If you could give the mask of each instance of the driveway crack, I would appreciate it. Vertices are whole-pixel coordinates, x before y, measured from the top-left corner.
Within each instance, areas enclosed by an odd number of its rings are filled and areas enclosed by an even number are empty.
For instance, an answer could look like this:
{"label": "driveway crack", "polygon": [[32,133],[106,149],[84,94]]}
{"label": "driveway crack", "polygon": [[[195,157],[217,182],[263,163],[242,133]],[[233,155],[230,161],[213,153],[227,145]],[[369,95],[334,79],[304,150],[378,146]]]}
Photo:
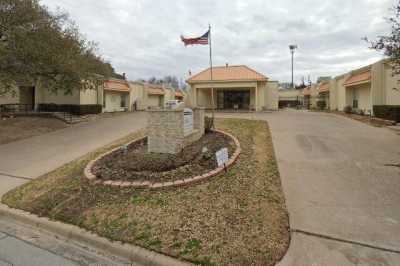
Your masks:
{"label": "driveway crack", "polygon": [[291,229],[291,233],[296,233],[320,238],[344,243],[356,245],[364,247],[392,253],[400,254],[400,250],[382,247],[366,243],[356,241],[347,239],[344,239],[327,235],[306,231],[298,229]]}
{"label": "driveway crack", "polygon": [[32,180],[33,178],[21,176],[18,176],[5,173],[0,172],[0,176],[5,176],[15,178],[27,180]]}

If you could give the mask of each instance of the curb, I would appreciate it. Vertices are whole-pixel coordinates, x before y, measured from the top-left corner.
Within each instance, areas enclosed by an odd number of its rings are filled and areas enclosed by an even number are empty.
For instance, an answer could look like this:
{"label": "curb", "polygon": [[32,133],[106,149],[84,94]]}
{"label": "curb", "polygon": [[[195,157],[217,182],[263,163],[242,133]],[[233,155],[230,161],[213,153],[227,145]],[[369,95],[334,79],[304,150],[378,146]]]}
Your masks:
{"label": "curb", "polygon": [[73,241],[81,244],[88,245],[105,253],[121,257],[129,261],[135,262],[145,266],[185,266],[194,265],[156,252],[145,249],[141,247],[123,243],[118,241],[111,242],[110,240],[73,225],[66,224],[56,221],[52,221],[46,218],[42,218],[24,211],[11,208],[3,204],[0,204],[0,217],[10,218],[17,221],[62,237],[67,241]]}
{"label": "curb", "polygon": [[[102,180],[97,178],[92,172],[92,168],[95,163],[99,160],[112,153],[115,151],[119,150],[122,146],[115,148],[100,155],[88,163],[84,169],[84,175],[88,180],[92,181],[97,184],[115,187],[127,187],[144,189],[145,188],[153,190],[158,189],[164,189],[174,187],[185,186],[190,185],[204,181],[208,179],[217,175],[225,170],[225,167],[219,167],[201,175],[196,176],[188,178],[182,180],[178,180],[171,182],[162,182],[150,183],[149,181],[139,182],[132,182],[117,180]],[[240,144],[237,138],[230,134],[221,130],[212,130],[224,135],[232,139],[235,144],[236,148],[234,152],[231,156],[226,164],[226,169],[234,164],[238,158],[241,152]],[[129,145],[133,143],[138,142],[143,140],[148,137],[142,137],[129,142],[124,145]]]}

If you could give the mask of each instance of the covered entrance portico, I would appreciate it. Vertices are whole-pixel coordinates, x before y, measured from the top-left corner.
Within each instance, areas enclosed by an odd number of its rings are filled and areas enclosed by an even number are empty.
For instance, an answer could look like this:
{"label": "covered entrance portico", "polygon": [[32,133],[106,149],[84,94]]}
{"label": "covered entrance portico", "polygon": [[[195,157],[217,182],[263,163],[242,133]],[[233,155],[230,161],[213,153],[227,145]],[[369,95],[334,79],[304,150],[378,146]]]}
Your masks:
{"label": "covered entrance portico", "polygon": [[195,104],[199,106],[203,106],[208,109],[212,109],[213,107],[218,110],[238,110],[255,111],[259,100],[256,91],[257,91],[256,86],[252,87],[251,86],[237,87],[220,87],[216,86],[216,88],[205,87],[205,88],[200,87],[196,88],[196,96],[195,98],[196,102]]}
{"label": "covered entrance portico", "polygon": [[260,111],[265,110],[276,110],[278,107],[278,83],[273,81],[268,81],[267,77],[244,65],[233,66],[225,65],[227,66],[214,67],[212,74],[209,68],[195,75],[190,77],[187,81],[190,86],[190,90],[187,99],[193,107],[204,107],[207,109],[228,110]]}
{"label": "covered entrance portico", "polygon": [[372,115],[373,111],[371,92],[371,70],[367,69],[368,70],[358,73],[356,73],[351,76],[345,81],[344,86],[346,90],[345,93],[345,102],[346,106],[352,107],[353,111],[360,113],[368,114]]}

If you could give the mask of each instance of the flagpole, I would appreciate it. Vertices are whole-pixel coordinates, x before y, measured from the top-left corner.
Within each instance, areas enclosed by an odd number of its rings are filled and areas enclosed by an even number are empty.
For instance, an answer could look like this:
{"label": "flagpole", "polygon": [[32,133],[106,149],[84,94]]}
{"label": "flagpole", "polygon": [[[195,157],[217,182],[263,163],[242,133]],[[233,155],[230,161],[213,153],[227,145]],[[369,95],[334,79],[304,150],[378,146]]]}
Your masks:
{"label": "flagpole", "polygon": [[[213,78],[213,72],[212,55],[212,51],[211,34],[211,26],[209,23],[209,53],[210,59],[209,57],[210,65],[210,78],[212,84]],[[214,89],[212,85],[211,87],[211,91],[212,109],[212,119],[214,122],[214,111],[215,107],[214,98]],[[214,126],[214,123],[213,122],[212,127]]]}

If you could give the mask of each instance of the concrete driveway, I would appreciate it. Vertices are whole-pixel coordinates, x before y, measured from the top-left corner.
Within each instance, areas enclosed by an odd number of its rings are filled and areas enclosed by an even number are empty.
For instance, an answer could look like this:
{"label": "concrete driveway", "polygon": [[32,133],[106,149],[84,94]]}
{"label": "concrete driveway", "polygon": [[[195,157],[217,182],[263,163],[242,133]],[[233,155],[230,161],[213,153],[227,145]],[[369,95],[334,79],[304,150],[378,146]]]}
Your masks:
{"label": "concrete driveway", "polygon": [[[79,157],[98,148],[108,144],[146,126],[146,115],[143,111],[136,113],[128,113],[84,123],[42,135],[0,146],[0,197],[8,191]],[[14,225],[15,221],[7,221],[1,216],[0,218],[0,265],[64,265],[68,266],[88,264],[92,265],[122,265],[93,251],[84,252],[79,245],[72,244],[68,246],[60,245],[58,239],[40,232],[34,232],[34,237],[29,237],[28,241],[20,238],[21,232],[28,229],[18,225],[12,234],[6,234],[6,226]],[[40,245],[31,243],[40,241]]]}
{"label": "concrete driveway", "polygon": [[288,252],[280,265],[310,266],[341,265],[400,265],[400,168],[387,165],[400,163],[400,136],[385,128],[377,128],[336,115],[293,110],[266,114],[243,114],[238,116],[267,120],[270,126],[289,213],[292,233],[292,241]]}
{"label": "concrete driveway", "polygon": [[21,184],[48,172],[87,153],[114,141],[146,126],[146,112],[138,112],[136,113],[128,113],[79,124],[63,129],[46,134],[3,145],[0,145],[0,196],[11,189]]}

